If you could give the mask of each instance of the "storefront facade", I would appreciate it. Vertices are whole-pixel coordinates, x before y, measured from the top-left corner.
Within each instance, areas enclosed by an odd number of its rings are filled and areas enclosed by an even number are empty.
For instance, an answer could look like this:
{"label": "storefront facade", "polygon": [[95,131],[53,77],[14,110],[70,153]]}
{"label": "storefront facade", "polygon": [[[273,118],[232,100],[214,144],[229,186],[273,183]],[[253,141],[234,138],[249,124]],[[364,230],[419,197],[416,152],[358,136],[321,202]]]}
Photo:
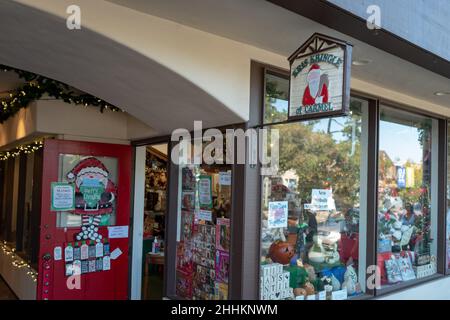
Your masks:
{"label": "storefront facade", "polygon": [[[162,66],[178,69],[180,80],[170,73],[161,78],[174,85],[170,91],[155,92],[155,104],[169,106],[158,110],[152,103],[147,112],[138,105],[146,99],[138,94],[121,103],[125,112],[112,113],[41,100],[0,125],[2,155],[25,146],[31,151],[1,158],[0,164],[0,235],[3,242],[0,254],[0,274],[20,299],[185,299],[208,300],[246,299],[267,300],[293,299],[298,300],[395,299],[448,298],[448,199],[447,184],[449,99],[444,95],[449,68],[448,57],[439,56],[399,38],[381,28],[375,36],[368,28],[360,32],[348,30],[366,23],[353,7],[354,15],[347,15],[333,5],[318,1],[301,8],[284,1],[269,1],[261,6],[262,17],[268,14],[277,22],[286,21],[282,30],[303,30],[299,36],[260,37],[256,31],[241,35],[228,28],[215,28],[209,17],[184,26],[185,16],[160,4],[158,14],[143,9],[135,18],[159,28],[169,40],[154,43]],[[291,71],[287,57],[315,33],[337,38],[353,46],[353,57],[348,65],[348,111],[338,115],[324,112],[312,118],[291,117],[289,111]],[[275,172],[249,162],[253,156],[247,139],[245,163],[238,163],[239,151],[227,162],[224,156],[211,163],[195,163],[197,143],[204,148],[220,133],[225,151],[228,130],[252,130],[277,131],[279,160]],[[314,89],[320,67],[308,65],[309,94],[303,99],[305,105],[328,103],[329,92],[322,82]],[[56,193],[73,186],[75,207],[54,208]],[[176,129],[183,129],[193,137],[190,152],[180,151],[181,138],[170,134]],[[184,36],[189,50],[169,56],[163,49]],[[79,266],[81,271],[80,290],[66,287]],[[187,95],[186,103],[172,97],[177,89]],[[194,132],[194,120],[204,120],[203,129]],[[334,19],[324,21],[317,12],[329,12]],[[218,53],[233,52],[226,64]],[[247,4],[242,4],[242,18],[252,10]],[[253,17],[257,27],[265,24],[259,15]],[[110,95],[112,105],[116,95],[99,89],[99,94]],[[432,56],[434,63],[423,62],[423,55]],[[57,119],[72,119],[67,127]],[[424,81],[410,80],[423,77]]]}

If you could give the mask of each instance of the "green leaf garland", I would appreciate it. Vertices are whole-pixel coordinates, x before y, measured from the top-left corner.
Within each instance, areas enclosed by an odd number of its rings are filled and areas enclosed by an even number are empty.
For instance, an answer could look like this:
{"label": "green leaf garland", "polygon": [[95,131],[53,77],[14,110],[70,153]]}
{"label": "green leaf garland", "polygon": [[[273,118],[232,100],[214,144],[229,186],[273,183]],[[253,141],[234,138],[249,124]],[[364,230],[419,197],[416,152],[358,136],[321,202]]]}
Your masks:
{"label": "green leaf garland", "polygon": [[39,100],[45,95],[55,99],[61,100],[70,104],[99,107],[102,114],[106,108],[114,112],[123,110],[115,106],[110,105],[108,102],[88,94],[77,94],[67,85],[58,81],[54,80],[29,72],[2,65],[0,67],[5,72],[14,72],[22,79],[26,81],[22,86],[10,92],[8,97],[0,99],[0,123],[4,122],[17,113],[20,109],[25,108],[33,101]]}

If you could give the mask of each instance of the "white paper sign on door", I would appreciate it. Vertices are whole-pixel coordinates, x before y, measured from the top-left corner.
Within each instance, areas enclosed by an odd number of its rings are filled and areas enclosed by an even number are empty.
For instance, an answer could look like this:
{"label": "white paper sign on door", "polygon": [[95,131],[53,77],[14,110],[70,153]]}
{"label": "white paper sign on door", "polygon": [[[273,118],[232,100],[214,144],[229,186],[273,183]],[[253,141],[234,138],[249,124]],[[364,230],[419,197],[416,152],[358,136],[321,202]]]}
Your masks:
{"label": "white paper sign on door", "polygon": [[112,227],[108,227],[108,236],[110,239],[119,238],[128,238],[128,226],[110,226]]}
{"label": "white paper sign on door", "polygon": [[62,260],[62,247],[60,246],[58,246],[54,248],[54,260],[57,261]]}

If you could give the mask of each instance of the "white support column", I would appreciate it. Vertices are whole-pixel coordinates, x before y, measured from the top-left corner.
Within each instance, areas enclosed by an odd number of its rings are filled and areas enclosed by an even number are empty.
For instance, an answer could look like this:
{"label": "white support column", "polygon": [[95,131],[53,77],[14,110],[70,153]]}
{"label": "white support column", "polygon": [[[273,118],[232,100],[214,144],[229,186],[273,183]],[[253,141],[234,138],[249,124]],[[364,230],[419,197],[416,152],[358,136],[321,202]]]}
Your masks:
{"label": "white support column", "polygon": [[142,271],[143,236],[144,209],[145,189],[145,177],[146,147],[136,147],[135,172],[134,197],[133,219],[132,252],[131,277],[131,300],[141,300]]}

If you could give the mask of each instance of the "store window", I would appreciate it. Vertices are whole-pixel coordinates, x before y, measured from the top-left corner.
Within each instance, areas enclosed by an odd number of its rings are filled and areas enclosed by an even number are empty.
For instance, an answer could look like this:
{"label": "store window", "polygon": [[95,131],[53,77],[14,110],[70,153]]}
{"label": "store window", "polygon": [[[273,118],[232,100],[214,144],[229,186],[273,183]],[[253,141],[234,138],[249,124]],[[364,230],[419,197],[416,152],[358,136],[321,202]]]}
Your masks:
{"label": "store window", "polygon": [[436,231],[437,211],[437,206],[434,199],[437,191],[435,186],[436,180],[435,176],[437,168],[437,120],[387,107],[381,105],[380,110],[379,141],[378,199],[378,222],[377,261],[381,274],[381,284],[383,288],[433,275],[436,271],[437,235]]}
{"label": "store window", "polygon": [[[351,98],[351,113],[347,116],[268,126],[268,130],[279,130],[279,165],[278,172],[269,176],[263,176],[262,185],[260,297],[265,300],[279,299],[314,300],[342,300],[364,294],[365,288],[365,234],[367,217],[366,206],[366,184],[368,105],[367,101]],[[274,100],[266,99],[266,103],[272,104]]]}
{"label": "store window", "polygon": [[289,90],[289,81],[287,78],[272,72],[268,71],[265,76],[265,93],[264,116],[264,123],[274,123],[281,122],[287,120],[288,116]]}
{"label": "store window", "polygon": [[177,236],[176,281],[176,295],[184,299],[207,300],[223,300],[228,299],[231,241],[231,213],[232,165],[222,164],[218,161],[214,164],[189,164],[194,157],[179,165],[178,219]]}

